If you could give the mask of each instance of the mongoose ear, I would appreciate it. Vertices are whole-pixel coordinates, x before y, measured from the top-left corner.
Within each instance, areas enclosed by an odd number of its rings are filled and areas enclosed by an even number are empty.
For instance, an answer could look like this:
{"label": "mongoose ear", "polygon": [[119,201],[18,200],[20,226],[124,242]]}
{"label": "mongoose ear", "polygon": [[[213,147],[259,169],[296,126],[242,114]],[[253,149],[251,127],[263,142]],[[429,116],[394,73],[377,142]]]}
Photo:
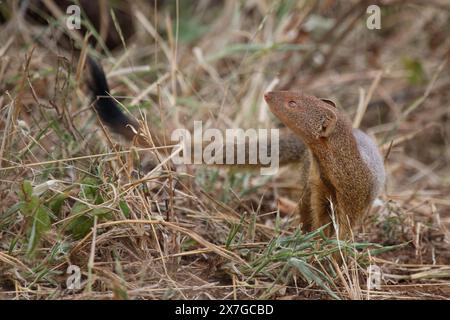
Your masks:
{"label": "mongoose ear", "polygon": [[322,119],[320,136],[323,137],[328,137],[334,130],[336,126],[337,121],[337,117],[336,113],[331,110],[328,110]]}
{"label": "mongoose ear", "polygon": [[334,102],[331,100],[327,99],[323,99],[321,98],[320,100],[335,108],[336,108],[336,106],[335,102]]}

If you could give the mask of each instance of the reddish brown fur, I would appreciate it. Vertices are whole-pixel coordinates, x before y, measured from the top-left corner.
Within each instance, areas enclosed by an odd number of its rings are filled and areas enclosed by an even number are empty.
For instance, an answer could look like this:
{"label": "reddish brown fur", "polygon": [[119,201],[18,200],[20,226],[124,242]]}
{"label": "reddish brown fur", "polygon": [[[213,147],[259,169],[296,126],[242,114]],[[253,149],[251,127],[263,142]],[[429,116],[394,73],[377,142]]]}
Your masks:
{"label": "reddish brown fur", "polygon": [[[271,110],[281,121],[301,138],[307,146],[310,152],[310,158],[309,176],[300,205],[301,218],[304,228],[308,231],[317,228],[331,222],[333,213],[339,228],[339,237],[343,238],[348,236],[352,227],[358,223],[363,215],[370,207],[374,199],[384,180],[384,172],[379,165],[381,159],[375,145],[363,145],[370,150],[370,155],[377,158],[372,160],[378,165],[371,169],[360,153],[359,141],[352,128],[350,121],[330,101],[324,100],[294,92],[281,91],[266,93],[265,98]],[[326,232],[329,236],[333,229],[329,227]],[[374,173],[379,175],[379,179],[374,178]]]}

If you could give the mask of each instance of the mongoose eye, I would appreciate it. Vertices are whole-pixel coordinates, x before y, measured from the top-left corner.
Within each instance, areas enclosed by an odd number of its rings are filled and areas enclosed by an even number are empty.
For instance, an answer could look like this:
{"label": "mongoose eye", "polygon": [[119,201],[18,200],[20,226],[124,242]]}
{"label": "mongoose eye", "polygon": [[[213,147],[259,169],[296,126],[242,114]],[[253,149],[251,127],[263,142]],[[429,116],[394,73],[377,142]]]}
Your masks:
{"label": "mongoose eye", "polygon": [[288,104],[289,107],[293,108],[297,107],[297,103],[294,101],[289,101]]}

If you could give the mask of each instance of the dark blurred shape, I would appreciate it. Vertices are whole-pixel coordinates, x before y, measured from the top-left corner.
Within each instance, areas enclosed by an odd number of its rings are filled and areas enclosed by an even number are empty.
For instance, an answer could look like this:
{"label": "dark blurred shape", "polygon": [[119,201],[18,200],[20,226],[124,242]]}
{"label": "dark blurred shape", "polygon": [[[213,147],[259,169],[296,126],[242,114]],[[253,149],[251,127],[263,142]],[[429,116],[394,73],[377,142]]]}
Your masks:
{"label": "dark blurred shape", "polygon": [[[111,50],[122,46],[122,42],[111,15],[111,9],[113,9],[118,24],[123,36],[125,42],[134,34],[135,30],[131,13],[131,7],[129,1],[105,1],[105,6],[101,7],[101,1],[81,0],[79,1],[82,11],[90,22],[101,36],[107,48]],[[31,1],[27,12],[27,16],[42,22],[42,12],[47,16],[51,16],[51,14],[45,5],[39,0]],[[73,1],[67,0],[58,0],[54,3],[65,13],[68,6],[74,4]],[[102,33],[102,21],[103,17],[107,18],[105,25],[106,32]],[[83,36],[87,32],[87,28],[82,24],[80,32]],[[96,45],[97,41],[95,37],[91,37],[90,41],[92,45]]]}
{"label": "dark blurred shape", "polygon": [[[125,42],[126,43],[135,32],[135,27],[134,27],[130,1],[117,1],[109,0],[105,1],[103,6],[102,1],[80,0],[79,2],[81,9],[81,15],[87,18],[101,36],[107,48],[112,50],[123,46],[121,38],[111,15],[111,9],[113,11]],[[27,5],[26,15],[26,19],[34,23],[41,24],[49,24],[51,18],[53,20],[53,15],[42,0],[32,0],[30,1],[22,1],[21,4]],[[73,5],[75,1],[67,0],[54,0],[54,2],[65,15],[68,6]],[[87,28],[82,23],[80,31],[83,36],[87,32]],[[65,47],[69,45],[67,38],[59,44]],[[97,44],[95,37],[91,37],[89,42],[93,45]],[[104,24],[102,27],[102,19],[105,19]]]}

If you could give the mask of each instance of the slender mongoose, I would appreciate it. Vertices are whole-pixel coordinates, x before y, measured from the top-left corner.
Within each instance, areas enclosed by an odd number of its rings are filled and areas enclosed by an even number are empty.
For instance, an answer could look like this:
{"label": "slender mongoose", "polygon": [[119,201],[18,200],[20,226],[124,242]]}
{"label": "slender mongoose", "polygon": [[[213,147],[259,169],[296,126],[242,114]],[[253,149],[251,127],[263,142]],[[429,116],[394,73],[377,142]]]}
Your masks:
{"label": "slender mongoose", "polygon": [[[348,236],[352,227],[356,226],[363,216],[369,209],[384,184],[385,174],[382,158],[375,143],[368,135],[357,129],[353,129],[349,120],[343,112],[337,109],[333,102],[299,93],[286,91],[267,92],[264,96],[270,110],[289,128],[281,131],[279,142],[279,163],[282,165],[290,163],[301,163],[302,195],[298,206],[303,229],[308,232],[326,224],[331,224],[324,232],[329,236],[333,233],[333,226],[338,226],[340,239]],[[88,62],[91,72],[92,83],[91,88],[96,99],[95,107],[102,121],[114,131],[131,140],[144,144],[138,135],[139,124],[124,114],[119,108],[113,98],[109,96],[109,88],[103,71],[100,65],[89,57]],[[332,224],[334,215],[336,224]]]}
{"label": "slender mongoose", "polygon": [[[358,224],[363,216],[369,209],[382,188],[385,180],[385,173],[382,158],[375,143],[368,135],[357,129],[353,129],[351,123],[344,113],[338,110],[333,102],[295,92],[285,91],[267,92],[264,97],[272,113],[276,116],[304,142],[309,151],[309,166],[308,181],[303,181],[305,187],[299,208],[303,226],[307,231],[316,229],[330,222],[330,226],[326,230],[326,234],[331,236],[333,225],[333,215],[339,230],[338,234],[341,239],[349,236],[352,227]],[[286,151],[280,149],[280,154]]]}

